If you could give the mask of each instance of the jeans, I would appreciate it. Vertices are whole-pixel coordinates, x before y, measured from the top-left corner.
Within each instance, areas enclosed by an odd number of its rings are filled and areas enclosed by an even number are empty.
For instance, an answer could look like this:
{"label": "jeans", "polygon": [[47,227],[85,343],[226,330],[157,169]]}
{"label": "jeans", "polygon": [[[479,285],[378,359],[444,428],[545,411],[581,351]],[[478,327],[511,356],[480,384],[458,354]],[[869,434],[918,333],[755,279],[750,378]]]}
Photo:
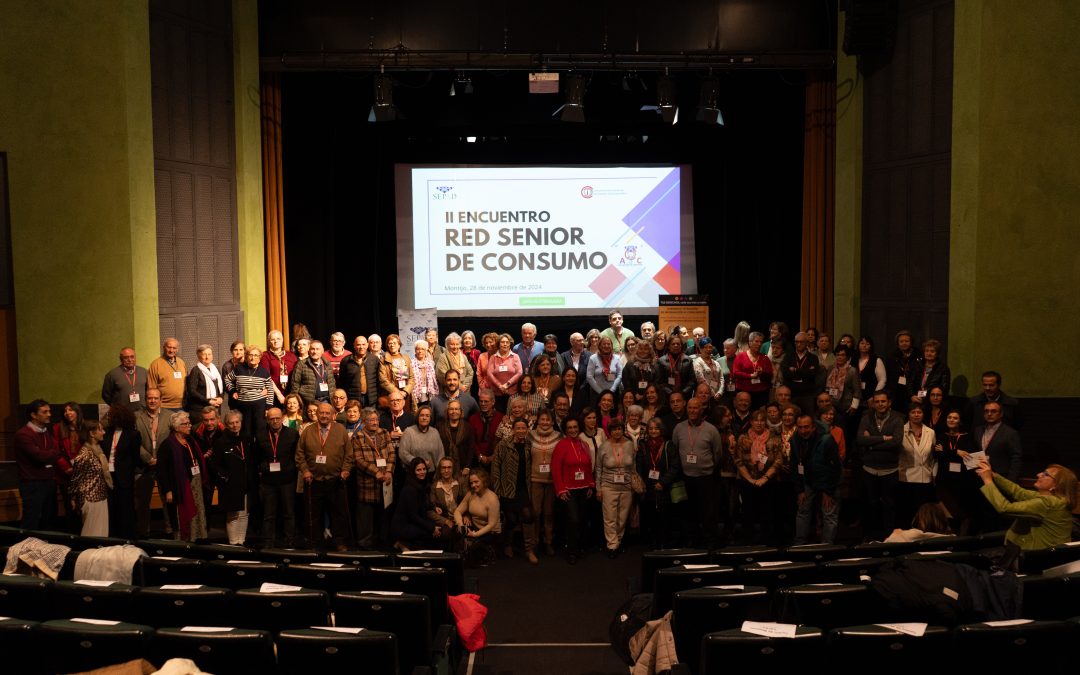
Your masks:
{"label": "jeans", "polygon": [[807,544],[815,519],[815,506],[820,496],[822,503],[822,530],[821,543],[834,544],[839,514],[839,501],[836,497],[832,497],[832,504],[827,508],[824,503],[825,492],[806,485],[803,494],[803,500],[798,509],[796,524],[796,531],[794,543],[798,545]]}
{"label": "jeans", "polygon": [[587,488],[580,488],[568,490],[569,499],[565,502],[567,548],[569,554],[575,555],[581,553],[581,538],[585,509],[589,501],[588,493],[591,491]]}
{"label": "jeans", "polygon": [[22,501],[22,516],[21,527],[25,529],[51,529],[56,518],[57,510],[56,484],[52,479],[47,480],[33,480],[21,481],[19,485],[20,497]]}
{"label": "jeans", "polygon": [[898,471],[882,476],[874,475],[864,470],[863,475],[865,503],[864,507],[863,524],[864,537],[870,540],[883,541],[895,526],[895,493],[899,477]]}
{"label": "jeans", "polygon": [[284,539],[287,545],[292,545],[296,534],[294,510],[295,481],[277,485],[262,483],[259,488],[263,511],[262,527],[263,545],[267,547],[273,547],[276,537],[278,511],[282,516]]}

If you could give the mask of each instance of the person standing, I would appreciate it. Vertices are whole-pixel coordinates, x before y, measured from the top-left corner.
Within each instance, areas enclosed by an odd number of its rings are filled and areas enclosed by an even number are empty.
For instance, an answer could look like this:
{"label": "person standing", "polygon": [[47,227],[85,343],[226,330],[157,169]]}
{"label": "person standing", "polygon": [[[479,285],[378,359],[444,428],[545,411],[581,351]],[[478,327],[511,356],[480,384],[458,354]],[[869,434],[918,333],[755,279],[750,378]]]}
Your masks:
{"label": "person standing", "polygon": [[102,399],[108,406],[118,402],[125,404],[134,411],[141,409],[144,405],[148,376],[146,369],[136,364],[136,351],[130,347],[125,347],[120,352],[119,358],[120,364],[108,372],[105,376],[102,388]]}
{"label": "person standing", "polygon": [[284,406],[286,397],[289,392],[289,379],[297,363],[297,357],[293,352],[285,350],[283,344],[283,336],[280,330],[270,330],[267,336],[267,350],[262,354],[260,365],[269,372],[274,386],[274,393],[277,407]]}
{"label": "person standing", "polygon": [[70,483],[70,494],[74,510],[80,514],[82,523],[80,534],[84,536],[92,536],[105,537],[109,536],[109,519],[108,496],[112,484],[107,460],[102,452],[100,444],[106,434],[98,421],[85,421],[82,426],[82,444],[77,454],[72,461],[73,471]]}
{"label": "person standing", "polygon": [[823,524],[821,542],[827,544],[834,543],[839,513],[839,501],[836,495],[842,473],[841,458],[838,445],[831,433],[814,422],[813,417],[803,413],[796,420],[796,434],[790,439],[792,472],[798,494],[798,511],[794,544],[799,545],[808,543],[818,501],[820,497]]}
{"label": "person standing", "polygon": [[330,392],[337,387],[332,370],[327,361],[323,357],[323,347],[321,342],[315,341],[310,344],[307,357],[299,360],[290,382],[290,390],[300,395],[306,405],[315,402],[329,402]]}
{"label": "person standing", "polygon": [[251,441],[257,433],[265,430],[265,411],[273,406],[274,394],[270,373],[260,366],[262,353],[258,346],[248,344],[246,348],[245,361],[226,376],[226,386],[230,399],[230,407],[242,413],[243,427],[241,433],[244,440]]}
{"label": "person standing", "polygon": [[595,464],[595,483],[597,487],[597,497],[602,506],[604,532],[608,558],[614,558],[622,552],[622,543],[633,500],[633,494],[631,488],[631,473],[634,469],[636,442],[626,437],[624,433],[624,423],[617,419],[612,421],[607,430],[608,438],[599,450]]}
{"label": "person standing", "polygon": [[[148,538],[150,534],[150,526],[151,514],[150,507],[153,490],[157,474],[157,461],[158,451],[164,442],[169,439],[172,413],[161,408],[161,395],[157,389],[148,389],[145,398],[145,407],[135,413],[136,428],[140,436],[140,461],[136,464],[135,487],[135,535],[140,538]],[[163,508],[165,532],[170,534],[172,530],[169,508]]]}
{"label": "person standing", "polygon": [[614,353],[621,354],[624,350],[628,339],[634,337],[633,331],[623,326],[624,320],[622,313],[617,310],[612,310],[609,314],[608,318],[610,326],[600,333],[601,339],[605,337],[611,339]]}
{"label": "person standing", "polygon": [[335,550],[347,551],[345,542],[349,532],[346,482],[351,474],[354,463],[353,453],[344,427],[334,422],[333,407],[327,402],[321,402],[318,408],[317,423],[305,428],[301,435],[296,452],[296,464],[304,479],[309,546],[322,549],[324,514],[329,514]]}
{"label": "person standing", "polygon": [[185,390],[185,379],[188,373],[184,360],[178,356],[180,344],[176,338],[169,337],[163,342],[162,355],[151,362],[148,371],[147,388],[159,389],[161,395],[163,408],[172,412],[178,412],[182,410]]}
{"label": "person standing", "polygon": [[184,409],[191,415],[200,415],[205,406],[221,407],[224,396],[224,377],[213,362],[213,351],[210,344],[199,344],[196,349],[198,361],[195,368],[185,378]]}
{"label": "person standing", "polygon": [[369,352],[367,339],[363,336],[357,336],[353,343],[354,349],[351,356],[341,361],[336,380],[338,386],[346,390],[349,399],[360,401],[363,406],[372,407],[376,405],[378,394],[378,376],[380,364],[379,359],[373,354]]}
{"label": "person standing", "polygon": [[112,502],[109,508],[111,536],[133,539],[136,535],[135,520],[135,486],[136,470],[140,463],[142,441],[136,426],[135,416],[124,403],[111,405],[105,420],[105,433],[103,449],[108,460],[108,467],[112,477]]}
{"label": "person standing", "polygon": [[388,509],[393,499],[392,487],[394,471],[398,458],[389,433],[379,425],[379,414],[371,407],[361,412],[362,428],[351,438],[351,449],[356,469],[356,490],[357,506],[356,521],[357,543],[360,548],[373,548],[377,543],[389,541],[388,525]]}
{"label": "person standing", "polygon": [[257,434],[255,441],[255,462],[258,468],[260,501],[263,511],[262,534],[264,547],[271,548],[275,546],[277,527],[277,515],[281,515],[285,546],[295,546],[296,533],[294,507],[297,480],[296,451],[299,440],[299,432],[284,425],[284,414],[278,407],[267,410],[267,429]]}
{"label": "person standing", "polygon": [[15,456],[18,472],[20,497],[22,505],[21,528],[34,530],[51,527],[57,516],[57,505],[56,485],[54,477],[56,463],[60,461],[61,451],[53,435],[48,433],[51,416],[49,402],[37,398],[28,405],[28,423],[14,433]]}
{"label": "person standing", "polygon": [[874,393],[870,403],[871,409],[860,421],[856,438],[856,443],[862,451],[863,477],[865,492],[864,517],[864,539],[882,541],[896,526],[895,509],[895,497],[899,468],[899,457],[904,431],[904,421],[902,416],[891,409],[890,397],[888,391],[882,390]]}
{"label": "person standing", "polygon": [[203,478],[206,474],[206,465],[201,446],[191,434],[192,427],[189,414],[181,411],[170,418],[169,425],[172,433],[160,447],[158,478],[165,508],[174,512],[168,517],[177,525],[177,532],[182,541],[194,542],[207,538],[206,500],[203,494]]}
{"label": "person standing", "polygon": [[[575,565],[581,553],[587,505],[593,496],[596,488],[593,467],[588,450],[585,445],[579,438],[579,427],[577,419],[568,419],[565,424],[565,436],[556,446],[545,474],[551,477],[556,496],[565,504],[567,552],[569,564]],[[532,466],[536,467],[536,457]]]}
{"label": "person standing", "polygon": [[243,545],[246,539],[249,517],[248,490],[248,480],[253,460],[251,455],[252,445],[249,439],[242,435],[243,415],[239,410],[230,410],[225,417],[226,431],[215,440],[209,463],[215,474],[219,497],[219,504],[226,513],[226,529],[229,545]]}
{"label": "person standing", "polygon": [[672,435],[672,442],[679,455],[679,461],[685,480],[694,525],[698,532],[694,533],[699,541],[695,544],[714,549],[717,542],[717,511],[715,481],[715,472],[720,463],[720,454],[722,450],[722,440],[716,426],[704,420],[704,406],[698,398],[691,398],[686,405],[687,420],[675,426]]}

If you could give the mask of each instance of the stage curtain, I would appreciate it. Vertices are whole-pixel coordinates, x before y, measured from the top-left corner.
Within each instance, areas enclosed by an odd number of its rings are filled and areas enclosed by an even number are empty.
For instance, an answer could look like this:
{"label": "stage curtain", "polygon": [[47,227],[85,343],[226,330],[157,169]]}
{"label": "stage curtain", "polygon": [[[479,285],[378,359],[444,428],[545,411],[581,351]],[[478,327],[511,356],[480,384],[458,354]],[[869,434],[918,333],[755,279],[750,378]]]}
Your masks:
{"label": "stage curtain", "polygon": [[289,331],[283,205],[282,171],[281,92],[280,75],[272,73],[264,73],[261,77],[261,110],[263,187],[266,266],[267,329],[277,329],[282,331],[288,345]]}
{"label": "stage curtain", "polygon": [[800,327],[816,326],[819,331],[833,331],[833,294],[835,175],[835,132],[836,90],[835,71],[811,71],[805,90],[805,114],[802,251],[802,273]]}

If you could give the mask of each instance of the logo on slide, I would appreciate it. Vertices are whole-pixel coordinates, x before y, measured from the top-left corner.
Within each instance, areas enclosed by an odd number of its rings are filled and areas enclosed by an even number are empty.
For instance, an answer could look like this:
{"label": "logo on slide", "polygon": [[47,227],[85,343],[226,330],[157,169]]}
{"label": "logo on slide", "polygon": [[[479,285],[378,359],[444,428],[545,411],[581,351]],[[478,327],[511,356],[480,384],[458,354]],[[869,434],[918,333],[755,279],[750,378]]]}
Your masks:
{"label": "logo on slide", "polygon": [[644,259],[638,255],[638,246],[634,245],[629,245],[624,247],[624,252],[618,263],[619,266],[636,266],[644,264]]}
{"label": "logo on slide", "polygon": [[586,199],[590,199],[593,195],[593,187],[588,185],[581,187],[580,193],[582,197]]}
{"label": "logo on slide", "polygon": [[453,200],[457,198],[457,195],[453,191],[453,186],[436,186],[436,193],[432,193],[431,197],[435,200]]}

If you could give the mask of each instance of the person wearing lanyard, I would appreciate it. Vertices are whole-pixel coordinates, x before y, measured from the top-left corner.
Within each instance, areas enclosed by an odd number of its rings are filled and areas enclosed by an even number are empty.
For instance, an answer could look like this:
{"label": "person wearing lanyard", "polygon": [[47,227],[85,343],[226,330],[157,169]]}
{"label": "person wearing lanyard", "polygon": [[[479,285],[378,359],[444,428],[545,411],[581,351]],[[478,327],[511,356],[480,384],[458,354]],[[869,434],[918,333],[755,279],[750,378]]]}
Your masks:
{"label": "person wearing lanyard", "polygon": [[521,529],[527,559],[534,565],[539,562],[535,552],[537,541],[535,528],[527,521],[532,519],[529,491],[529,479],[531,475],[532,446],[527,421],[523,418],[517,418],[512,425],[512,436],[501,441],[495,449],[491,462],[492,489],[499,497],[505,520],[503,524],[504,552],[508,557],[512,557],[514,531]]}
{"label": "person wearing lanyard", "polygon": [[301,434],[295,455],[298,471],[303,475],[307,511],[307,529],[310,546],[317,548],[323,548],[324,515],[329,512],[334,546],[337,551],[347,551],[345,542],[349,535],[347,491],[345,484],[353,469],[354,459],[347,435],[343,426],[333,421],[334,413],[333,408],[327,401],[318,405],[317,422],[305,428]]}
{"label": "person wearing lanyard", "polygon": [[108,372],[105,376],[102,388],[102,399],[106,404],[123,403],[134,411],[141,409],[144,405],[148,377],[146,369],[136,365],[136,351],[130,347],[125,347],[120,352],[120,364]]}
{"label": "person wearing lanyard", "polygon": [[332,370],[329,365],[323,358],[323,347],[321,342],[315,341],[310,344],[308,357],[299,361],[296,368],[293,372],[290,385],[292,391],[298,393],[306,403],[328,401],[332,390],[336,388],[335,380]]}
{"label": "person wearing lanyard", "polygon": [[268,332],[267,337],[267,350],[263,352],[260,361],[260,366],[269,372],[273,384],[275,401],[278,407],[284,406],[286,397],[289,392],[289,379],[297,364],[298,359],[293,352],[285,350],[281,331],[275,329]]}
{"label": "person wearing lanyard", "polygon": [[704,407],[700,399],[694,398],[687,402],[687,420],[674,427],[672,441],[678,452],[692,513],[690,526],[702,532],[691,532],[697,540],[692,545],[714,548],[717,542],[717,510],[715,480],[714,475],[719,462],[722,445],[720,434],[716,427],[704,419]]}
{"label": "person wearing lanyard", "polygon": [[548,555],[554,555],[554,512],[555,492],[553,488],[552,459],[554,451],[561,438],[561,433],[554,425],[554,416],[551,410],[541,410],[536,420],[536,426],[530,433],[530,442],[531,470],[529,484],[533,521],[535,547],[539,546],[542,532]]}
{"label": "person wearing lanyard", "polygon": [[684,352],[685,348],[685,340],[676,334],[667,342],[667,353],[658,359],[659,369],[658,380],[662,386],[666,386],[668,393],[681,392],[687,401],[693,397],[697,383],[692,360],[688,358]]}
{"label": "person wearing lanyard", "polygon": [[110,523],[110,534],[116,537],[135,538],[135,472],[140,460],[141,438],[136,428],[135,414],[122,402],[110,407],[105,419],[105,443],[103,447],[107,456],[113,484],[109,511]]}
{"label": "person wearing lanyard", "polygon": [[162,407],[171,412],[178,412],[182,410],[185,390],[185,379],[187,375],[187,369],[184,360],[178,356],[180,345],[179,341],[171,337],[163,341],[162,355],[154,360],[150,365],[148,369],[147,389],[153,388],[161,391]]}
{"label": "person wearing lanyard", "polygon": [[401,392],[396,392],[389,395],[388,404],[390,408],[379,413],[380,427],[389,433],[394,447],[398,448],[405,430],[416,423],[416,418],[412,413],[405,411],[405,394]]}
{"label": "person wearing lanyard", "polygon": [[172,433],[158,449],[157,478],[160,492],[164,495],[166,509],[173,511],[170,517],[171,522],[176,523],[181,540],[192,542],[207,538],[206,512],[202,486],[206,468],[202,450],[193,436],[190,417],[186,412],[180,412],[168,418]]}
{"label": "person wearing lanyard", "polygon": [[758,332],[752,332],[749,337],[749,349],[736,355],[732,368],[732,375],[735,381],[736,390],[740,392],[748,392],[752,400],[752,409],[756,410],[766,403],[771,385],[773,374],[772,363],[768,357],[760,351],[764,335]]}
{"label": "person wearing lanyard", "polygon": [[219,503],[226,512],[226,530],[229,543],[235,545],[242,545],[246,538],[249,517],[247,488],[249,465],[254,459],[250,456],[251,445],[241,434],[243,423],[243,414],[236,410],[230,410],[225,417],[226,431],[214,441],[213,452],[210,457],[210,465],[216,476],[219,496]]}
{"label": "person wearing lanyard", "polygon": [[551,458],[549,474],[552,478],[556,495],[565,504],[568,564],[575,565],[581,553],[581,531],[586,505],[593,495],[596,487],[592,464],[585,444],[579,438],[579,425],[577,419],[570,419],[565,422],[566,435],[556,446]]}
{"label": "person wearing lanyard", "polygon": [[609,558],[614,558],[622,552],[622,542],[633,501],[630,475],[634,468],[635,444],[625,436],[624,423],[616,418],[608,427],[608,439],[600,448],[595,467],[595,484],[597,488],[597,498],[601,502],[607,553]]}
{"label": "person wearing lanyard", "polygon": [[278,513],[281,514],[285,546],[294,546],[296,537],[294,509],[297,475],[295,455],[300,433],[284,424],[284,413],[278,408],[270,408],[266,413],[267,428],[256,435],[256,459],[259,476],[259,491],[263,514],[262,534],[264,547],[271,548],[275,546]]}
{"label": "person wearing lanyard", "polygon": [[637,472],[644,482],[646,487],[641,506],[641,532],[648,533],[651,549],[666,548],[670,543],[670,487],[681,475],[679,456],[669,441],[665,440],[665,431],[662,419],[653,416],[646,424],[646,435],[639,440],[635,459]]}
{"label": "person wearing lanyard", "polygon": [[586,378],[593,392],[594,400],[598,399],[605,392],[618,392],[621,383],[622,371],[622,362],[614,353],[611,338],[600,338],[598,352],[590,357],[588,364]]}
{"label": "person wearing lanyard", "polygon": [[[362,428],[351,438],[351,448],[356,468],[356,497],[357,501],[356,520],[357,543],[362,548],[373,548],[377,543],[389,541],[388,507],[392,499],[391,489],[397,454],[389,432],[380,427],[378,413],[370,407],[361,413]],[[400,390],[392,395],[405,397]]]}

